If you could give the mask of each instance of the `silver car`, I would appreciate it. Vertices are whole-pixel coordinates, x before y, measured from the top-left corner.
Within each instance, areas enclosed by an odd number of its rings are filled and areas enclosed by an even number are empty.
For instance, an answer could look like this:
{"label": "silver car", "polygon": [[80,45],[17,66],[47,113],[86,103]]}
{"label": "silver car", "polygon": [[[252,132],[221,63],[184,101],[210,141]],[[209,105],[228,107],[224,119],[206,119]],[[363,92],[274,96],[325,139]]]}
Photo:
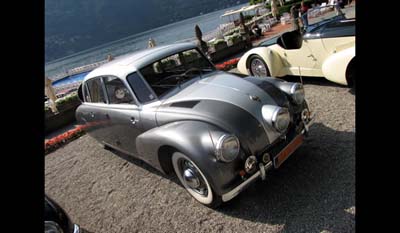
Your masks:
{"label": "silver car", "polygon": [[210,207],[214,207],[233,198],[252,182],[259,178],[265,179],[269,170],[278,168],[301,144],[314,118],[311,113],[304,98],[303,85],[272,78],[241,77],[234,74],[216,70],[214,66],[193,43],[181,43],[148,49],[123,56],[99,67],[86,76],[78,92],[82,103],[76,111],[76,117],[80,124],[85,125],[88,133],[106,147],[112,148],[140,159],[166,174],[175,173],[183,186],[198,202]]}

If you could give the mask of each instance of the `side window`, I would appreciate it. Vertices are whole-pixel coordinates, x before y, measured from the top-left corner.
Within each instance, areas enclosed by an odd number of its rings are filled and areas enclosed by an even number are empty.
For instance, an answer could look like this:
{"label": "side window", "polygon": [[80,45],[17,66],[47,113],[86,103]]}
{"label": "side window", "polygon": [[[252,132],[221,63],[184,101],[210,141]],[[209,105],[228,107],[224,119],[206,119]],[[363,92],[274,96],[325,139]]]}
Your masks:
{"label": "side window", "polygon": [[111,104],[135,104],[135,102],[131,94],[128,89],[120,79],[116,77],[104,77],[103,79],[109,100],[110,105]]}
{"label": "side window", "polygon": [[86,102],[91,102],[90,95],[88,90],[87,85],[85,82],[82,87],[82,89],[85,103]]}
{"label": "side window", "polygon": [[144,82],[142,78],[135,72],[135,73],[130,74],[127,76],[127,80],[129,84],[134,92],[136,96],[141,103],[144,103],[149,102],[155,99],[155,97]]}
{"label": "side window", "polygon": [[[106,97],[105,99],[104,92],[102,86],[101,79],[99,78],[93,78],[95,79],[88,80],[86,83],[89,90],[90,100],[90,102],[95,103],[106,103]],[[88,100],[87,98],[86,100]]]}

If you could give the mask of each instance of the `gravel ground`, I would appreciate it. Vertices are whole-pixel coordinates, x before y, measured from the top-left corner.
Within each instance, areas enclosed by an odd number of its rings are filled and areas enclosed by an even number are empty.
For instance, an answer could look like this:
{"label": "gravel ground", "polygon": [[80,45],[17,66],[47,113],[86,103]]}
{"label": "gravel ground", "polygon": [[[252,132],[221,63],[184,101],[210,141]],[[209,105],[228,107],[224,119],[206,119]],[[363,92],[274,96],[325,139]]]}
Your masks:
{"label": "gravel ground", "polygon": [[144,163],[125,155],[102,149],[93,139],[86,135],[68,144],[45,157],[45,192],[58,202],[69,214],[73,221],[92,232],[106,233],[119,232],[355,232],[355,98],[350,89],[330,83],[322,79],[304,78],[307,98],[312,109],[318,112],[318,117],[304,145],[297,150],[278,170],[271,172],[266,181],[258,181],[230,202],[215,211],[196,202],[177,182],[177,178],[167,178]]}

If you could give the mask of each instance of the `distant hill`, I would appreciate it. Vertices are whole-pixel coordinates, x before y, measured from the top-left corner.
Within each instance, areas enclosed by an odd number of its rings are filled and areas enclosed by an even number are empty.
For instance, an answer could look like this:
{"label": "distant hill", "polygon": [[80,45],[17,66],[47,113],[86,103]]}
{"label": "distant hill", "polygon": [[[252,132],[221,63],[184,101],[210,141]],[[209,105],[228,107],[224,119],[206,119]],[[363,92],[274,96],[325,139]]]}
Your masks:
{"label": "distant hill", "polygon": [[46,62],[72,54],[90,48],[137,33],[192,17],[244,3],[248,2],[248,0],[139,0],[45,0],[45,60]]}

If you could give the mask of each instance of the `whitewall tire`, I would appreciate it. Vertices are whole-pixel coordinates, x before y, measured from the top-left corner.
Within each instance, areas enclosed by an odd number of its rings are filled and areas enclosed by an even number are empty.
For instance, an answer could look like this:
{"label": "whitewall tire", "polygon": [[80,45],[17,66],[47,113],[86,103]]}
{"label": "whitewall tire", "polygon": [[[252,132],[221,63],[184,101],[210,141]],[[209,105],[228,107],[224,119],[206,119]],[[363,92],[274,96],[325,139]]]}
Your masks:
{"label": "whitewall tire", "polygon": [[183,186],[196,200],[204,205],[215,208],[221,203],[221,197],[215,194],[215,192],[213,191],[209,182],[201,170],[190,158],[183,154],[179,152],[175,152],[172,156],[172,163],[175,173]]}

